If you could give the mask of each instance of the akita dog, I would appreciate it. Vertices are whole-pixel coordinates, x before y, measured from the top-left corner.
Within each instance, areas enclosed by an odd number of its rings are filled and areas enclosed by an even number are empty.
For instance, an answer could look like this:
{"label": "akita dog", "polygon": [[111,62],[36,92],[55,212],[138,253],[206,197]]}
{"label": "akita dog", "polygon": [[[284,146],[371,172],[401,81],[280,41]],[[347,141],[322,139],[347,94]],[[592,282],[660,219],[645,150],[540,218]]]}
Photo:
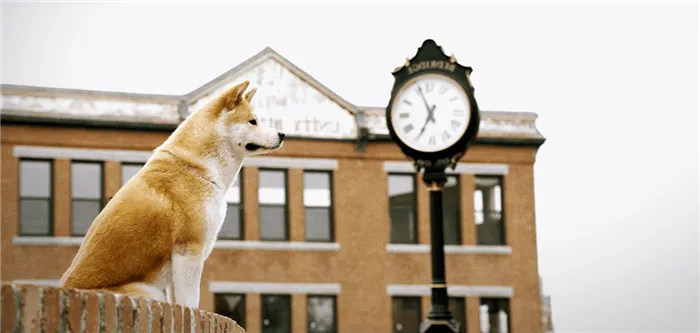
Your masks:
{"label": "akita dog", "polygon": [[251,104],[256,89],[245,92],[249,85],[247,80],[226,91],[204,107],[188,116],[162,145],[158,147],[142,169],[120,189],[92,223],[74,260],[61,279],[60,286],[70,288],[108,290],[116,293],[165,301],[195,308],[199,307],[200,283],[204,263],[211,252],[228,208],[224,196],[238,175],[245,157],[273,151],[282,147],[285,135],[271,128],[258,125]]}

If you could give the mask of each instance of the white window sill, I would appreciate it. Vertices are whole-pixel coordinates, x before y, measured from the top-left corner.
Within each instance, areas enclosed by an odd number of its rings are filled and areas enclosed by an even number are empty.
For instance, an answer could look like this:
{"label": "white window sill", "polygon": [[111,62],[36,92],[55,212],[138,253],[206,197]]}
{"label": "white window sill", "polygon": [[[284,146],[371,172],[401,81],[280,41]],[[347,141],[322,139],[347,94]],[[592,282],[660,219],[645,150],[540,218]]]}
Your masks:
{"label": "white window sill", "polygon": [[287,282],[281,283],[259,282],[246,282],[224,281],[210,281],[209,286],[209,291],[213,293],[239,293],[284,294],[306,294],[337,295],[341,293],[341,285],[338,283],[301,283]]}
{"label": "white window sill", "polygon": [[[513,286],[496,286],[474,285],[460,285],[448,284],[447,289],[448,296],[475,297],[489,297],[512,298],[514,294]],[[386,289],[389,296],[431,296],[431,289],[430,285],[425,285],[389,284]]]}
{"label": "white window sill", "polygon": [[[334,243],[298,242],[248,241],[218,240],[215,245],[215,248],[220,249],[262,250],[293,251],[333,251],[338,252],[340,249],[340,243]],[[84,237],[66,237],[26,236],[15,236],[13,239],[13,245],[42,246],[72,246],[79,247],[82,243]]]}
{"label": "white window sill", "polygon": [[306,242],[269,241],[244,241],[224,240],[220,240],[215,243],[215,248],[220,249],[233,249],[256,250],[290,251],[334,251],[336,252],[340,250],[340,243]]}
{"label": "white window sill", "polygon": [[13,244],[16,245],[44,246],[81,246],[84,237],[62,237],[40,236],[15,236],[13,239]]}
{"label": "white window sill", "polygon": [[[509,246],[496,246],[474,245],[445,245],[444,248],[445,254],[458,254],[495,255],[510,255],[513,249]],[[430,253],[430,244],[386,244],[386,251],[389,253]]]}

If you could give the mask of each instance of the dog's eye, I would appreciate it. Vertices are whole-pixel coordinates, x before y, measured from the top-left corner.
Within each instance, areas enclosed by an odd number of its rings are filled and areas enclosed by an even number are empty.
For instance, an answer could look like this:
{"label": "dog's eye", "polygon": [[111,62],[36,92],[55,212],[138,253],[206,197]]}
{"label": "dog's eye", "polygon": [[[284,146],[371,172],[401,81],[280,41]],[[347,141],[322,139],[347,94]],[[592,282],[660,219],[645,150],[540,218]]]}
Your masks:
{"label": "dog's eye", "polygon": [[249,123],[253,125],[257,125],[257,121],[254,119],[250,120]]}

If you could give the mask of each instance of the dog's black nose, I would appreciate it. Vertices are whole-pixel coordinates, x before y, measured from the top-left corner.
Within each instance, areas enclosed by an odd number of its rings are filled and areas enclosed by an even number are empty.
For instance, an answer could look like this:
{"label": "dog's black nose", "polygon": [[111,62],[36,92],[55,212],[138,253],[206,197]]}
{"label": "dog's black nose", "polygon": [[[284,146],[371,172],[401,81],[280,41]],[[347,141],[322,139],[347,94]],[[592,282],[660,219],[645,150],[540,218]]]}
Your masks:
{"label": "dog's black nose", "polygon": [[285,134],[280,132],[278,133],[280,140],[284,140],[285,138]]}

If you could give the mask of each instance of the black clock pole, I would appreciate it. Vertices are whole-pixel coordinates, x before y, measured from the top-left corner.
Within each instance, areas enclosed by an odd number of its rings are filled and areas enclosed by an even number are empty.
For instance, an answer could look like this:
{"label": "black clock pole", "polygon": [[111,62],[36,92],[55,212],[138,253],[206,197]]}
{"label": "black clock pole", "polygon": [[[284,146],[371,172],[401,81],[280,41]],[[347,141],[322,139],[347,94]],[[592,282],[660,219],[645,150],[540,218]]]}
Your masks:
{"label": "black clock pole", "polygon": [[[447,56],[439,45],[432,39],[426,39],[414,57],[406,60],[403,66],[397,67],[392,73],[395,79],[386,113],[387,128],[392,139],[409,159],[414,161],[416,172],[423,170],[423,181],[430,193],[430,216],[431,266],[432,277],[431,290],[431,308],[427,318],[420,325],[420,333],[463,333],[465,324],[457,322],[449,311],[445,263],[443,223],[443,189],[447,180],[446,167],[454,169],[478,133],[480,121],[478,106],[473,94],[474,89],[469,79],[472,69],[459,64],[454,56]],[[415,137],[405,135],[416,127],[411,121],[411,114],[420,114],[423,118],[423,105],[428,110],[427,120],[421,119],[417,126],[423,126],[423,130]],[[427,125],[433,126],[433,135],[426,146],[417,142]],[[414,102],[423,100],[415,105],[421,110],[415,113],[409,95],[404,94],[409,89],[417,91]],[[447,127],[445,122],[438,123],[433,116],[440,114],[443,118],[447,112],[452,119]],[[442,138],[442,147],[438,142],[437,138]],[[433,113],[436,107],[442,111]],[[450,137],[458,139],[450,142]],[[466,125],[466,129],[459,126]]]}
{"label": "black clock pole", "polygon": [[423,180],[430,194],[430,224],[431,258],[432,277],[431,290],[431,308],[427,320],[421,323],[420,331],[427,333],[458,333],[462,331],[459,323],[454,320],[449,310],[448,303],[447,284],[445,276],[444,238],[443,227],[443,190],[447,179],[444,167],[439,168],[426,168],[423,175]]}

